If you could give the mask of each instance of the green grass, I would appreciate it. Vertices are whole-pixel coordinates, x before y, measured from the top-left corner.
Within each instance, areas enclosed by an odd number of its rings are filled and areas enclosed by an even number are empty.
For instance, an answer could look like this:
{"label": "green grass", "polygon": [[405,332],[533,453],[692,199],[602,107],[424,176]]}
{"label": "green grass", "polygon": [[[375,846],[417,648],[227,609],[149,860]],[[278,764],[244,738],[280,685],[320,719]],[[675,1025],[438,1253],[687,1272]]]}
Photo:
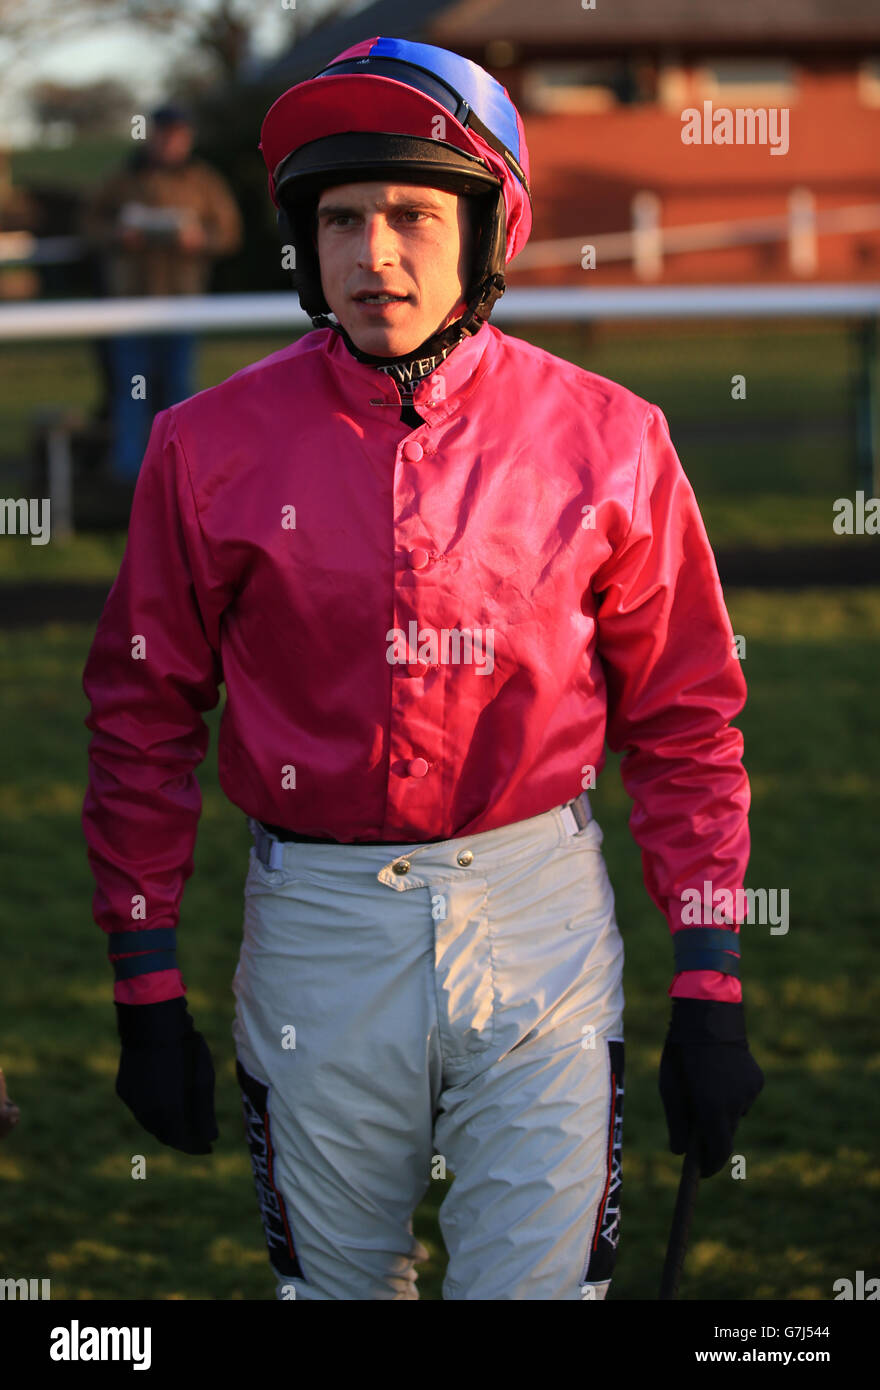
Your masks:
{"label": "green grass", "polygon": [[0,547],[0,583],[64,581],[89,582],[106,581],[109,585],[115,577],[125,548],[126,531],[79,533],[65,543],[54,538],[48,546],[33,546],[28,536],[8,536]]}
{"label": "green grass", "polygon": [[[845,403],[848,384],[856,364],[854,331],[838,323],[805,319],[794,325],[770,321],[754,321],[606,323],[573,328],[518,331],[518,335],[535,342],[552,352],[605,375],[660,405],[673,427],[686,421],[715,423],[720,419],[792,417],[803,418],[805,414],[832,415]],[[731,395],[731,378],[739,373],[746,377],[746,400],[734,400]]]}
{"label": "green grass", "polygon": [[[51,1278],[53,1298],[266,1299],[273,1294],[243,1136],[233,1071],[231,982],[240,941],[242,884],[249,840],[243,817],[218,790],[215,749],[219,710],[211,714],[212,748],[199,774],[205,801],[193,875],[184,898],[179,948],[193,1014],[215,1053],[220,1140],[210,1158],[186,1157],[159,1144],[139,1129],[112,1089],[118,1056],[105,942],[89,917],[92,887],[78,821],[86,769],[85,700],[79,678],[93,629],[57,626],[0,636],[0,717],[9,737],[0,786],[0,837],[5,891],[0,904],[0,1060],[24,1118],[0,1149],[0,1274]],[[880,656],[880,592],[813,590],[789,595],[731,591],[728,598],[734,630],[748,639],[744,669],[751,693],[741,721],[752,788],[750,886],[789,888],[791,923],[787,936],[754,925],[744,938],[745,990],[752,1047],[766,1074],[766,1088],[736,1136],[748,1176],[737,1182],[722,1173],[701,1185],[683,1299],[831,1299],[834,1279],[877,1272],[876,1209],[879,1183],[874,1105],[880,1062],[875,944],[879,742],[875,680]],[[655,1076],[667,1017],[671,954],[666,926],[642,887],[639,853],[626,828],[629,806],[612,756],[592,801],[601,824],[625,947],[627,1066],[622,1237],[612,1298],[654,1299],[681,1161],[668,1153]],[[416,1216],[416,1231],[432,1253],[420,1279],[423,1298],[438,1299],[444,1256],[435,1217],[445,1184],[437,1183]],[[148,1180],[132,1182],[129,1165],[134,1154],[146,1155]]]}

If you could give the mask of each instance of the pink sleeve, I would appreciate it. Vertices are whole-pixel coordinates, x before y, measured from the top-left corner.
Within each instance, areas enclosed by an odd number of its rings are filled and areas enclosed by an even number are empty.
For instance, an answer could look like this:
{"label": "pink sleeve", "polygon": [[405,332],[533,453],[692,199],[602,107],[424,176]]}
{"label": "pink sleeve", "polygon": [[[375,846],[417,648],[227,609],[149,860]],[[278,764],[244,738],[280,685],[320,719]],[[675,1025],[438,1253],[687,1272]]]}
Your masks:
{"label": "pink sleeve", "polygon": [[[746,687],[712,552],[695,497],[672,443],[663,412],[651,405],[645,419],[635,479],[632,518],[625,539],[597,573],[592,586],[598,593],[598,645],[608,687],[607,741],[612,751],[624,751],[621,767],[623,783],[634,803],[629,827],[641,849],[645,887],[674,932],[692,924],[685,910],[689,890],[741,889],[749,855],[749,782],[742,763],[743,737],[730,723],[745,704]],[[737,977],[708,968],[675,973],[669,995],[739,1002],[742,988]]]}
{"label": "pink sleeve", "polygon": [[[197,591],[203,546],[186,460],[175,430],[173,409],[156,415],[136,487],[124,559],[99,621],[83,675],[83,687],[92,707],[85,724],[93,733],[89,746],[89,779],[81,817],[96,887],[92,904],[95,921],[108,935],[109,958],[136,974],[116,980],[113,997],[120,1003],[151,1003],[182,995],[187,992],[173,950],[184,883],[191,873],[202,796],[194,770],[206,755],[209,733],[201,712],[217,705],[222,672],[218,653],[207,638]],[[132,951],[118,936],[132,932]]]}

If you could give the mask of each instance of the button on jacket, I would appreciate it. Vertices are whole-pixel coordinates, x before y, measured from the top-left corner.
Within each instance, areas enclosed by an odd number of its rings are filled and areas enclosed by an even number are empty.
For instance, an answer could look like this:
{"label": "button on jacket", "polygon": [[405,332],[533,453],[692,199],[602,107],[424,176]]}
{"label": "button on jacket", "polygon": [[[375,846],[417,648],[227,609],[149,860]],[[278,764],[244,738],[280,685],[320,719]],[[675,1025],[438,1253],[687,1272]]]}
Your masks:
{"label": "button on jacket", "polygon": [[[208,730],[202,716],[227,688],[217,751],[222,790],[248,816],[307,835],[394,843],[466,836],[535,816],[576,796],[603,767],[605,742],[619,752],[648,892],[674,931],[682,927],[684,890],[741,889],[749,851],[749,791],[740,732],[729,723],[743,707],[746,689],[714,561],[696,502],[660,409],[618,385],[486,324],[413,387],[419,427],[401,422],[399,389],[387,375],[354,359],[333,329],[318,330],[156,416],[137,484],[125,556],[98,625],[82,682],[91,705],[90,777],[82,817],[96,884],[94,917],[132,973],[115,984],[116,1000],[146,1004],[186,992],[173,956],[154,949],[172,946],[185,882],[191,872],[201,798],[195,770],[207,752]],[[711,969],[674,974],[670,994],[738,1001],[740,981]]]}

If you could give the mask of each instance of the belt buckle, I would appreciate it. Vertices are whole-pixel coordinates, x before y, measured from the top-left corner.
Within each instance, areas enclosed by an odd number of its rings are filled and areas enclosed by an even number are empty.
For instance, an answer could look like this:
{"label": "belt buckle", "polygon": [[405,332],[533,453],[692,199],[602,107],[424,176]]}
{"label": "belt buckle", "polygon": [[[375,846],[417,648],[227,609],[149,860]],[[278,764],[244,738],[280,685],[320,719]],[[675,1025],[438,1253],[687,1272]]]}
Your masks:
{"label": "belt buckle", "polygon": [[280,870],[283,866],[284,849],[282,843],[276,837],[266,830],[259,821],[252,819],[250,824],[255,843],[255,851],[258,859],[270,870]]}
{"label": "belt buckle", "polygon": [[584,804],[585,798],[583,792],[561,808],[562,819],[570,836],[575,836],[587,827],[590,817]]}

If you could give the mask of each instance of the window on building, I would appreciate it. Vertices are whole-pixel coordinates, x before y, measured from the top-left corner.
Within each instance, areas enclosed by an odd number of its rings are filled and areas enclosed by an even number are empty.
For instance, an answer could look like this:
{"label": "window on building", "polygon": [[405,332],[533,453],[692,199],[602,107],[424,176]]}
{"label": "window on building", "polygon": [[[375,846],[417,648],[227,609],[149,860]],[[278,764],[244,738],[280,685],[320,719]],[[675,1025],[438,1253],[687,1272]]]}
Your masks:
{"label": "window on building", "polygon": [[656,93],[656,76],[653,64],[636,61],[609,59],[571,62],[549,62],[531,65],[523,74],[523,104],[535,113],[600,112],[622,105],[628,105],[654,100]]}
{"label": "window on building", "polygon": [[739,58],[707,58],[696,66],[696,85],[700,98],[714,100],[721,104],[773,104],[792,101],[796,91],[796,67],[789,59]]}

